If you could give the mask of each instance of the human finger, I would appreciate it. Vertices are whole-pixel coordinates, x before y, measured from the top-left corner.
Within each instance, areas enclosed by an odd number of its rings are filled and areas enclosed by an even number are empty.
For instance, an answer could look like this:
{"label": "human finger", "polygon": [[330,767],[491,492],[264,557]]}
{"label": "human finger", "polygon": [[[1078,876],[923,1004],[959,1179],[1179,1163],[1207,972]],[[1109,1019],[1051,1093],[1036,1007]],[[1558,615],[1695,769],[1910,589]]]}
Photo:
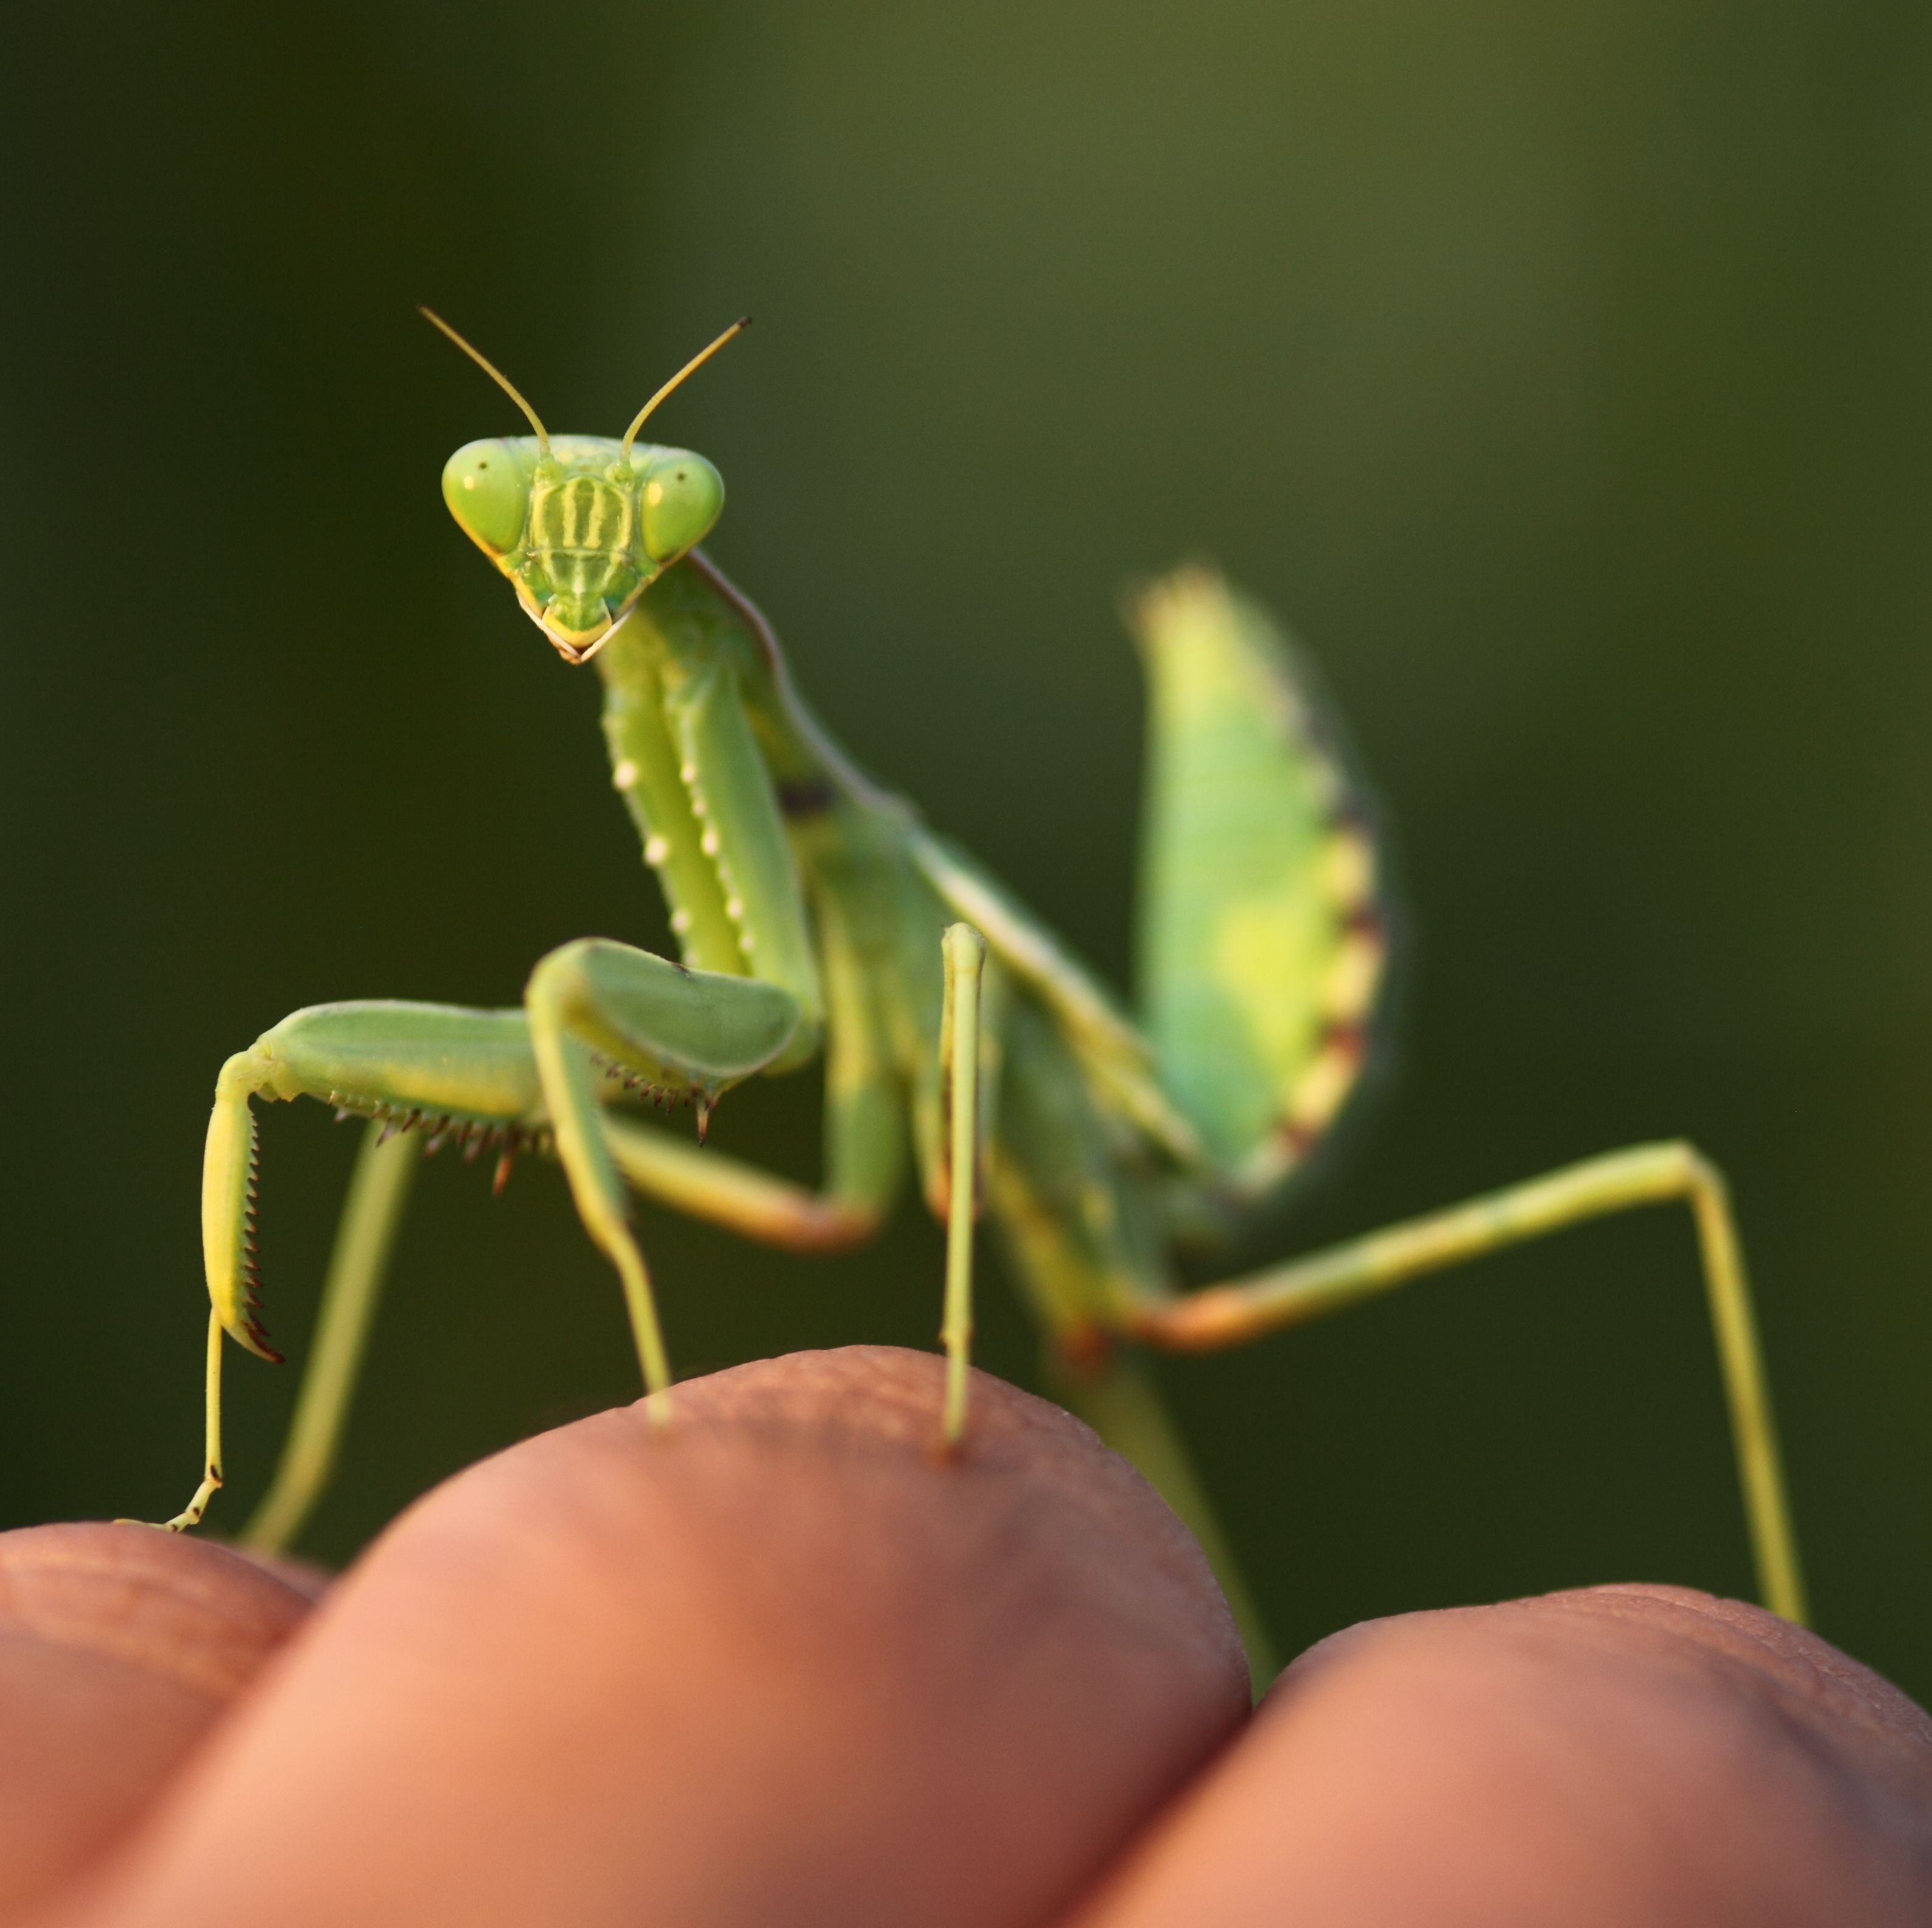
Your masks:
{"label": "human finger", "polygon": [[1070,1897],[1246,1714],[1246,1672],[1230,1621],[1197,1549],[1137,1474],[1056,1408],[980,1376],[965,1449],[950,1464],[934,1453],[941,1363],[929,1356],[868,1348],[764,1363],[679,1387],[669,1426],[656,1428],[644,1403],[543,1435],[470,1470],[412,1508],[341,1582],[261,1696],[241,1711],[83,1911],[90,1924],[464,1924],[790,1923],[989,1924],[1038,1921]]}
{"label": "human finger", "polygon": [[1372,1622],[1324,1642],[1289,1669],[1247,1732],[1077,1917],[1080,1928],[1160,1928],[1210,1920],[1222,1928],[1288,1920],[1320,1928],[1401,1922],[1407,1928],[1495,1928],[1552,1922],[1628,1928],[1858,1921],[1865,1928],[1932,1920],[1932,1720],[1901,1693],[1819,1639],[1756,1609],[1676,1588],[1620,1587]]}
{"label": "human finger", "polygon": [[9,1919],[88,1864],[130,1825],[309,1611],[309,1600],[286,1582],[224,1547],[128,1525],[77,1522],[0,1533],[0,1919]]}

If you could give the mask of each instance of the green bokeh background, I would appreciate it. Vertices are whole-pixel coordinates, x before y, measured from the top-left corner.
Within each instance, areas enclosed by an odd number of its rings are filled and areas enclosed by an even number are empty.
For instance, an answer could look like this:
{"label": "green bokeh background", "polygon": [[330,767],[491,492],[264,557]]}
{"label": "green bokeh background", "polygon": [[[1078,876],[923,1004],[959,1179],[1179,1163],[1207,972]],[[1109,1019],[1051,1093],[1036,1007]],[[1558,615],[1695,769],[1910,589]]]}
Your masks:
{"label": "green bokeh background", "polygon": [[[662,915],[610,790],[595,727],[596,690],[538,639],[441,507],[436,478],[449,448],[514,425],[508,409],[410,310],[427,300],[470,330],[560,427],[608,432],[725,319],[760,326],[680,397],[662,432],[705,450],[728,476],[731,505],[712,546],[781,625],[813,699],[854,751],[970,843],[1115,979],[1125,982],[1140,752],[1136,666],[1112,613],[1131,573],[1207,551],[1292,616],[1342,703],[1399,837],[1412,944],[1390,1074],[1376,1117],[1270,1250],[1442,1203],[1640,1137],[1686,1133],[1723,1162],[1736,1187],[1824,1629],[1922,1696],[1932,1693],[1932,19],[1922,5],[74,6],[17,17],[7,139],[4,646],[0,647],[9,1244],[0,1350],[0,1517],[172,1511],[198,1458],[200,1289],[195,1216],[206,1103],[222,1057],[291,1008],[351,994],[508,1002],[547,946],[585,931],[664,942]],[[1651,1213],[1568,1237],[1241,1354],[1164,1366],[1162,1375],[1285,1647],[1363,1615],[1616,1577],[1750,1584],[1689,1235],[1678,1214]],[[446,1159],[426,1174],[352,1441],[313,1547],[341,1557],[439,1476],[522,1434],[633,1393],[617,1295],[550,1170],[530,1167],[494,1206],[485,1176]],[[646,1213],[679,1360],[688,1370],[795,1346],[929,1338],[936,1323],[938,1236],[909,1210],[875,1251],[819,1263]],[[298,1356],[352,1148],[318,1107],[267,1120],[263,1208],[271,1323]],[[294,1380],[232,1354],[233,1525],[265,1477]],[[808,1172],[817,1094],[808,1078],[733,1101],[720,1135],[739,1150]],[[996,1278],[988,1281],[982,1357],[1023,1381],[1031,1342]]]}

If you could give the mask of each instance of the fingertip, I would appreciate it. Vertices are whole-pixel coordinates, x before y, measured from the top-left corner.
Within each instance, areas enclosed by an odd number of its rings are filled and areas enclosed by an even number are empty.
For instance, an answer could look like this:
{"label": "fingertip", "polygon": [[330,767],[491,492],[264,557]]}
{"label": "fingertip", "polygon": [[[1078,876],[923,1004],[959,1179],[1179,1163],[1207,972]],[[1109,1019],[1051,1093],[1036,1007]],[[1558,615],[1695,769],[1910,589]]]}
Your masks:
{"label": "fingertip", "polygon": [[0,1910],[21,1907],[79,1873],[127,1830],[307,1615],[310,1603],[282,1580],[224,1546],[140,1525],[77,1522],[0,1533]]}
{"label": "fingertip", "polygon": [[673,1423],[660,1430],[643,1402],[525,1441],[418,1502],[339,1585],[302,1654],[231,1733],[122,1885],[117,1921],[237,1922],[441,1918],[627,1923],[645,1906],[682,1923],[1042,1919],[1080,1890],[1136,1828],[1246,1718],[1246,1670],[1225,1606],[1193,1543],[1143,1481],[1075,1420],[997,1381],[977,1378],[967,1438],[946,1465],[932,1459],[944,1366],[934,1357],[868,1347],[764,1362],[679,1385]]}
{"label": "fingertip", "polygon": [[1507,1923],[1588,1919],[1621,1924],[1844,1920],[1877,1925],[1932,1919],[1932,1722],[1898,1690],[1817,1637],[1756,1609],[1676,1588],[1620,1586],[1371,1621],[1326,1639],[1295,1661],[1264,1702],[1255,1726],[1168,1816],[1082,1919],[1084,1928],[1154,1928],[1207,1918],[1230,1925],[1279,1920],[1287,1907],[1328,1924]]}

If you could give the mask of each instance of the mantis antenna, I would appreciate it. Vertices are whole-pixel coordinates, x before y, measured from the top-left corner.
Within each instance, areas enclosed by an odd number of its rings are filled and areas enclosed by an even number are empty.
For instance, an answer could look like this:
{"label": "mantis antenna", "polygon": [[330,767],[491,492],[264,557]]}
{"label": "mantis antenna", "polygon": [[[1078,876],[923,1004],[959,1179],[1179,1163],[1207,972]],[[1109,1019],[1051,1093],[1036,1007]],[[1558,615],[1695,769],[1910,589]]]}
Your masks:
{"label": "mantis antenna", "polygon": [[669,379],[648,400],[631,424],[622,439],[620,460],[628,464],[636,433],[654,410],[692,373],[751,324],[752,316],[744,316],[731,325]]}
{"label": "mantis antenna", "polygon": [[[534,428],[542,453],[547,457],[550,453],[549,437],[537,414],[520,392],[491,362],[446,321],[426,305],[418,304],[420,313],[488,373],[516,403]],[[675,379],[668,388],[676,385]],[[698,358],[700,362],[705,357],[701,355]],[[706,349],[706,355],[713,351]],[[682,373],[676,379],[682,379]]]}

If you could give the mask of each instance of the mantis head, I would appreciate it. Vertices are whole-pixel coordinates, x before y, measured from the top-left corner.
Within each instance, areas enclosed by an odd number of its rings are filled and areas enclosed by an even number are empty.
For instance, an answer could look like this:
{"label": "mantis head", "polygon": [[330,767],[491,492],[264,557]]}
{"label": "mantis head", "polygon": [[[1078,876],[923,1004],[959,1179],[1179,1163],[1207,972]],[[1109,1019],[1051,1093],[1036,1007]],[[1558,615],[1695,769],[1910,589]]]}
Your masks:
{"label": "mantis head", "polygon": [[626,619],[650,584],[707,534],[723,509],[724,483],[716,467],[692,451],[635,442],[636,434],[651,412],[688,376],[748,324],[748,317],[734,323],[652,396],[622,437],[550,436],[525,399],[488,360],[426,307],[424,315],[488,373],[518,403],[536,431],[532,436],[474,441],[458,449],[444,466],[444,499],[457,523],[512,581],[522,607],[568,663],[586,662]]}

